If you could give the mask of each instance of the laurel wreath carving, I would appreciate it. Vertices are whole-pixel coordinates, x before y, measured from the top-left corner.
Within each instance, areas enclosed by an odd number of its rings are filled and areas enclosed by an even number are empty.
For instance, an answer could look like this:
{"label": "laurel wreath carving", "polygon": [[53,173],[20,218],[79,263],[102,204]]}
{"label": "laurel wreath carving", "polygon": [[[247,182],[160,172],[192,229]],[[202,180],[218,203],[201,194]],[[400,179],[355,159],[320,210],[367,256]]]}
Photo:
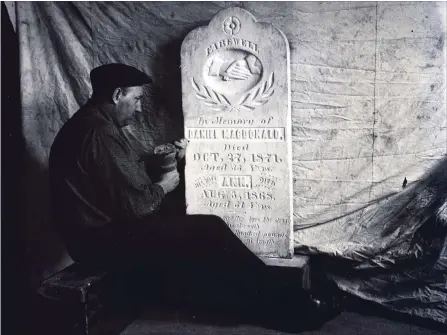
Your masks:
{"label": "laurel wreath carving", "polygon": [[231,106],[231,105],[227,98],[221,94],[220,94],[205,86],[196,83],[193,77],[192,80],[192,84],[196,92],[196,97],[203,101],[204,104],[210,107],[215,111],[222,111]]}
{"label": "laurel wreath carving", "polygon": [[247,93],[239,102],[238,105],[242,108],[246,110],[254,110],[258,106],[263,105],[268,102],[268,100],[274,93],[273,85],[274,83],[274,73],[272,73],[267,81],[266,81],[256,90],[251,93]]}
{"label": "laurel wreath carving", "polygon": [[[264,105],[274,93],[273,85],[275,80],[273,72],[267,80],[254,91],[243,96],[237,104],[239,106],[243,109],[250,111],[254,110],[257,106]],[[210,88],[203,85],[198,84],[193,77],[192,79],[192,85],[196,91],[195,96],[199,99],[206,105],[210,107],[214,111],[223,111],[232,105],[225,96],[216,92]]]}

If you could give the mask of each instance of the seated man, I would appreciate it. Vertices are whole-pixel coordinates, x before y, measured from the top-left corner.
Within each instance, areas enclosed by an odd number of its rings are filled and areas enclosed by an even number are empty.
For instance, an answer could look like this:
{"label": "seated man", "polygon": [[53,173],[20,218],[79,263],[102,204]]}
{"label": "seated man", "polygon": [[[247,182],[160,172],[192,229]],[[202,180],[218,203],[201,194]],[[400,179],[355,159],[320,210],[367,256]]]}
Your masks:
{"label": "seated man", "polygon": [[93,95],[89,102],[73,115],[58,133],[51,149],[49,164],[53,214],[70,254],[75,260],[83,262],[109,255],[115,238],[123,238],[129,227],[129,222],[146,217],[156,212],[166,194],[175,189],[179,182],[179,174],[172,174],[156,183],[152,183],[145,171],[144,165],[120,129],[131,122],[135,112],[141,112],[142,85],[150,83],[150,78],[142,72],[122,64],[112,64],[96,68],[91,73]]}
{"label": "seated man", "polygon": [[[90,75],[93,89],[91,100],[72,116],[60,130],[51,149],[49,166],[53,216],[71,257],[77,262],[91,266],[119,269],[127,267],[142,267],[154,264],[194,263],[204,267],[213,265],[229,275],[235,271],[246,270],[247,276],[256,281],[257,273],[266,266],[244,246],[220,218],[209,216],[186,216],[161,214],[158,210],[167,193],[173,191],[179,183],[179,173],[166,174],[157,182],[152,182],[147,173],[144,164],[122,132],[122,128],[130,123],[135,112],[141,112],[142,85],[150,83],[151,79],[141,71],[123,64],[109,64],[93,69]],[[187,140],[175,141],[180,151],[179,156],[183,158]],[[250,287],[257,286],[251,281]]]}

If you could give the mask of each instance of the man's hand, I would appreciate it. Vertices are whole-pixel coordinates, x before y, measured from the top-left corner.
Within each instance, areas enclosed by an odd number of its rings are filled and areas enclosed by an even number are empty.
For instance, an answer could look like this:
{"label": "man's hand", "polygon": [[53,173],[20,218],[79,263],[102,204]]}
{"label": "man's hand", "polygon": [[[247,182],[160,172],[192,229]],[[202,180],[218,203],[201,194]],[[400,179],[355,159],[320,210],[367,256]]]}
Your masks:
{"label": "man's hand", "polygon": [[175,141],[174,143],[176,147],[177,151],[176,157],[178,161],[184,158],[186,149],[187,146],[189,141],[187,139],[183,138],[178,141]]}
{"label": "man's hand", "polygon": [[178,185],[180,181],[180,179],[179,174],[177,170],[173,170],[173,171],[166,173],[161,176],[161,180],[156,183],[161,186],[163,189],[165,194],[166,194],[174,190]]}

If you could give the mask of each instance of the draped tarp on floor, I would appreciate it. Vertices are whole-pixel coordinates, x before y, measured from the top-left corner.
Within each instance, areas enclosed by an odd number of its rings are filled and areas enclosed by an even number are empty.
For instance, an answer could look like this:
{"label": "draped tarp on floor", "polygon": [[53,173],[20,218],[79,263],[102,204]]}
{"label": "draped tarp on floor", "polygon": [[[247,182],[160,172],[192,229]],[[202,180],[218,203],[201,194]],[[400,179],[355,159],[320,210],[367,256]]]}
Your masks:
{"label": "draped tarp on floor", "polygon": [[296,251],[326,256],[320,263],[342,289],[397,310],[445,322],[447,313],[447,262],[446,239],[447,219],[446,196],[447,192],[446,57],[446,2],[440,2],[329,2],[202,2],[19,2],[9,6],[15,17],[20,46],[22,121],[27,153],[26,169],[22,185],[25,197],[24,212],[27,222],[28,254],[32,259],[36,281],[70,262],[50,223],[47,167],[49,150],[56,134],[62,125],[90,96],[89,72],[93,67],[110,62],[121,62],[138,67],[154,77],[155,85],[147,90],[144,103],[145,114],[127,133],[142,153],[149,152],[154,145],[181,137],[183,133],[180,78],[180,45],[187,33],[198,26],[205,25],[221,9],[236,5],[247,9],[259,20],[277,25],[290,41],[291,65],[295,238]]}

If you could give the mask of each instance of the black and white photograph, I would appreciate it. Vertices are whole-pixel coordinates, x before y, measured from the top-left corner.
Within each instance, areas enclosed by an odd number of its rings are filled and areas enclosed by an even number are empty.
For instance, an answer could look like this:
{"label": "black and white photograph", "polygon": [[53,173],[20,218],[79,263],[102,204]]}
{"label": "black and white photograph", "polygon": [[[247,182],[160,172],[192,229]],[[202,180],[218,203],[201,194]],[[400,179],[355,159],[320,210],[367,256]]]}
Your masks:
{"label": "black and white photograph", "polygon": [[2,259],[1,271],[2,334],[9,335],[399,335],[447,335],[447,55],[446,51],[447,1],[2,1],[1,25]]}

